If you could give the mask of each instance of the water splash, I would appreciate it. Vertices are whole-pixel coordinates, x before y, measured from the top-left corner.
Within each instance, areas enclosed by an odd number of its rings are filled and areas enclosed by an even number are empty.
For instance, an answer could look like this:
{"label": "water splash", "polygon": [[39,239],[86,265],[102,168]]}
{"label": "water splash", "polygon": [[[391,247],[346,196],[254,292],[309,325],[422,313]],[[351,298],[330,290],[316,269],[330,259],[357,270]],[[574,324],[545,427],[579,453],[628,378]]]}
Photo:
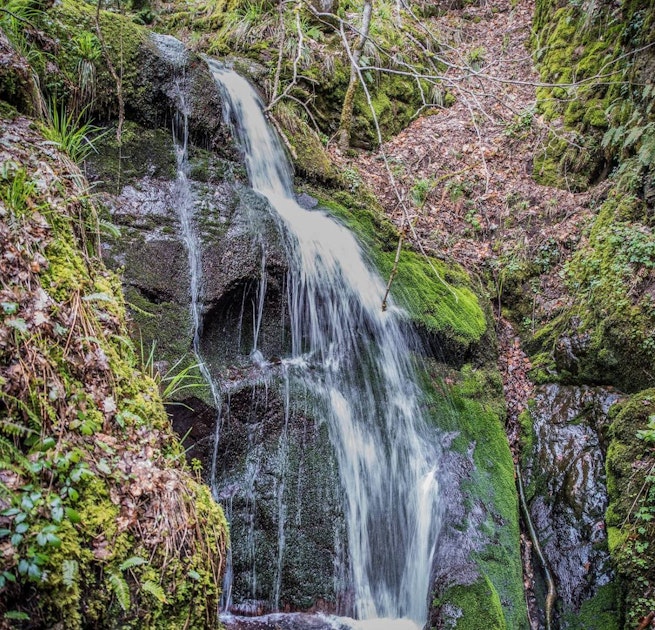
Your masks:
{"label": "water splash", "polygon": [[402,312],[392,305],[385,313],[380,307],[385,288],[381,278],[371,269],[352,233],[324,213],[301,208],[295,201],[289,164],[279,141],[265,119],[260,99],[245,79],[210,60],[210,67],[224,94],[226,115],[243,150],[251,187],[268,200],[272,216],[285,242],[289,261],[287,288],[291,335],[291,355],[288,359],[289,377],[306,388],[315,404],[315,414],[325,419],[339,465],[347,519],[349,570],[360,627],[399,627],[402,622],[415,629],[425,623],[431,563],[439,528],[440,512],[437,473],[439,454],[422,413],[410,349],[413,345],[401,328]]}

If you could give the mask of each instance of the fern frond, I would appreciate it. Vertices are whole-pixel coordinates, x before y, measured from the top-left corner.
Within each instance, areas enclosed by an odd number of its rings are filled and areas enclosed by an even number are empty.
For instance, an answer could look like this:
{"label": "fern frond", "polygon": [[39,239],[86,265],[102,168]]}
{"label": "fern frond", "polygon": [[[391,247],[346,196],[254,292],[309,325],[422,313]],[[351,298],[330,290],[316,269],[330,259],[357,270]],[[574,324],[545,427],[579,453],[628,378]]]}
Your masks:
{"label": "fern frond", "polygon": [[117,573],[109,573],[108,579],[111,586],[115,593],[120,606],[125,611],[129,610],[131,602],[129,586],[123,576]]}
{"label": "fern frond", "polygon": [[152,595],[160,602],[166,604],[168,602],[163,589],[160,585],[150,580],[146,580],[141,586],[142,590]]}
{"label": "fern frond", "polygon": [[77,576],[79,567],[77,561],[68,559],[63,561],[62,568],[62,580],[65,586],[72,587]]}
{"label": "fern frond", "polygon": [[124,571],[131,568],[142,565],[147,563],[147,561],[141,557],[137,556],[132,556],[123,562],[119,567],[120,571]]}

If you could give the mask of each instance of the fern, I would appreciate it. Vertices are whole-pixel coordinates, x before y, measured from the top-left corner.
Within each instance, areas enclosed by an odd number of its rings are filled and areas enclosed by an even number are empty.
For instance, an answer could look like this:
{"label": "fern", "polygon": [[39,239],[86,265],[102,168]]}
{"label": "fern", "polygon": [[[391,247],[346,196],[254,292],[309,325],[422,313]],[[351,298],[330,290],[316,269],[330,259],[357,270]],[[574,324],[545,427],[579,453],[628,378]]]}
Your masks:
{"label": "fern", "polygon": [[124,611],[128,611],[131,604],[130,591],[127,583],[123,576],[117,573],[109,573],[109,582],[116,595],[119,604]]}
{"label": "fern", "polygon": [[120,571],[125,571],[131,568],[142,565],[148,562],[146,560],[138,556],[132,556],[123,562],[119,567]]}
{"label": "fern", "polygon": [[31,463],[20,449],[10,440],[1,435],[0,436],[0,466],[9,468],[11,467],[18,466],[25,470],[30,470]]}
{"label": "fern", "polygon": [[142,590],[154,596],[158,601],[162,603],[167,604],[168,602],[163,589],[160,585],[150,580],[146,580],[141,586]]}
{"label": "fern", "polygon": [[23,425],[3,418],[0,422],[0,429],[4,434],[9,435],[14,437],[18,437],[26,435],[32,433],[36,432]]}
{"label": "fern", "polygon": [[65,586],[72,587],[77,576],[79,567],[77,561],[68,559],[63,561],[62,568],[62,580]]}

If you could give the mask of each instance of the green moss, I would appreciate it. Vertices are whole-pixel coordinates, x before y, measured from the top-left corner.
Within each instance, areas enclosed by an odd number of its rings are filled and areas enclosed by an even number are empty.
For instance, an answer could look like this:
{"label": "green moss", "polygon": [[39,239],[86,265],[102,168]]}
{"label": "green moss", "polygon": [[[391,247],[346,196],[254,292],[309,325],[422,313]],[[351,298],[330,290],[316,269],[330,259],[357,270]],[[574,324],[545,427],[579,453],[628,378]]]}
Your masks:
{"label": "green moss", "polygon": [[[126,103],[135,103],[141,99],[142,87],[137,80],[140,69],[138,60],[141,47],[148,37],[148,30],[134,23],[128,15],[102,10],[100,14],[100,25],[107,52],[115,68],[120,68],[123,94]],[[49,12],[54,20],[52,27],[55,34],[63,44],[57,56],[59,64],[66,75],[75,83],[79,82],[77,69],[80,58],[74,38],[82,31],[95,32],[95,20],[96,6],[81,0],[63,0],[52,7]],[[96,61],[97,71],[95,82],[96,99],[92,108],[107,115],[116,115],[118,111],[116,84],[102,56]]]}
{"label": "green moss", "polygon": [[619,587],[613,582],[599,588],[594,596],[583,603],[578,614],[574,615],[568,615],[565,619],[566,627],[572,630],[621,630],[619,607],[620,596]]}
{"label": "green moss", "polygon": [[318,135],[295,109],[286,103],[279,103],[275,110],[275,114],[289,143],[295,152],[294,163],[300,176],[311,182],[317,182],[330,185],[336,185],[340,182],[337,172]]}
{"label": "green moss", "polygon": [[[634,71],[631,50],[643,46],[638,55],[646,69],[652,62],[652,52],[649,48],[654,36],[650,21],[643,17],[652,14],[652,0],[623,1],[620,8],[596,7],[589,11],[582,10],[581,6],[572,4],[563,7],[548,0],[539,0],[536,4],[534,24],[534,40],[535,54],[542,82],[552,84],[537,89],[538,108],[546,120],[553,120],[561,116],[571,136],[567,142],[563,133],[553,134],[546,149],[535,161],[535,178],[539,183],[582,190],[590,186],[598,176],[607,170],[606,163],[621,154],[621,142],[611,143],[605,137],[601,146],[602,132],[613,124],[621,125],[614,112],[631,109],[641,89],[639,75]],[[633,124],[642,118],[634,117]]]}
{"label": "green moss", "polygon": [[648,389],[617,405],[611,411],[613,419],[610,429],[610,441],[606,461],[608,483],[609,503],[606,515],[610,552],[624,592],[624,607],[626,618],[626,628],[635,627],[638,619],[646,614],[655,607],[655,600],[652,595],[655,584],[655,550],[652,545],[655,535],[655,486],[653,472],[655,465],[655,450],[646,442],[639,439],[638,432],[647,428],[650,418],[655,417],[655,390]]}
{"label": "green moss", "polygon": [[601,207],[592,229],[588,242],[575,255],[566,266],[569,289],[577,298],[569,310],[548,324],[535,335],[533,347],[544,350],[539,365],[547,369],[560,338],[565,337],[579,340],[576,361],[560,365],[561,375],[572,381],[613,383],[629,391],[634,391],[653,383],[648,367],[655,342],[655,309],[647,288],[655,277],[655,237],[650,226],[642,222],[644,215],[643,203],[637,198],[614,191]]}
{"label": "green moss", "polygon": [[475,465],[462,487],[467,502],[487,515],[480,527],[491,542],[471,555],[479,568],[481,577],[474,587],[458,587],[446,591],[435,605],[442,606],[449,602],[462,609],[463,615],[457,622],[456,628],[469,628],[468,624],[480,623],[475,598],[482,595],[487,607],[498,597],[503,605],[493,606],[502,613],[495,615],[497,625],[492,627],[519,629],[527,628],[527,623],[522,582],[522,566],[519,549],[519,525],[518,502],[514,476],[514,466],[503,424],[504,408],[501,378],[495,370],[475,368],[466,364],[459,373],[452,372],[445,377],[453,383],[446,397],[434,392],[431,401],[432,416],[438,419],[439,426],[444,430],[458,432],[450,447],[466,456],[471,453]]}
{"label": "green moss", "polygon": [[484,576],[471,586],[456,586],[447,590],[443,598],[434,604],[439,605],[446,602],[454,609],[449,616],[446,627],[458,630],[506,630],[508,626],[503,615],[503,611],[498,593],[488,578]]}
{"label": "green moss", "polygon": [[[409,312],[414,321],[431,333],[440,333],[453,338],[459,343],[467,347],[472,344],[479,342],[486,329],[486,320],[477,297],[472,291],[467,277],[464,271],[439,260],[410,251],[403,251],[399,260],[397,273],[392,286],[392,294]],[[393,269],[395,254],[391,252],[383,252],[376,258],[383,277],[388,277]]]}

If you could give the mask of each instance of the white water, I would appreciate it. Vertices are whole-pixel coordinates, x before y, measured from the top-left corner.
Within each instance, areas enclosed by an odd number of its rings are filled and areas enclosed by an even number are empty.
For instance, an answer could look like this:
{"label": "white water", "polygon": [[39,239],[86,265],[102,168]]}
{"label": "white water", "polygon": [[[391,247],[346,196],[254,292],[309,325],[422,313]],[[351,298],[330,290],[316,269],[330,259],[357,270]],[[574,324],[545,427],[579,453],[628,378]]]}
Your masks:
{"label": "white water", "polygon": [[[408,341],[401,329],[401,312],[392,305],[385,313],[380,307],[386,286],[366,262],[357,241],[349,231],[321,211],[304,210],[295,202],[289,165],[281,145],[264,117],[261,101],[246,79],[210,60],[211,71],[224,92],[227,116],[244,153],[251,187],[269,201],[273,218],[285,240],[289,259],[288,294],[292,349],[287,361],[289,377],[303,383],[317,402],[317,412],[326,420],[340,469],[347,522],[349,569],[355,601],[355,614],[361,621],[349,622],[353,628],[421,628],[426,620],[431,563],[439,528],[438,449],[426,438],[429,432],[420,405]],[[282,517],[280,537],[284,540]]]}

